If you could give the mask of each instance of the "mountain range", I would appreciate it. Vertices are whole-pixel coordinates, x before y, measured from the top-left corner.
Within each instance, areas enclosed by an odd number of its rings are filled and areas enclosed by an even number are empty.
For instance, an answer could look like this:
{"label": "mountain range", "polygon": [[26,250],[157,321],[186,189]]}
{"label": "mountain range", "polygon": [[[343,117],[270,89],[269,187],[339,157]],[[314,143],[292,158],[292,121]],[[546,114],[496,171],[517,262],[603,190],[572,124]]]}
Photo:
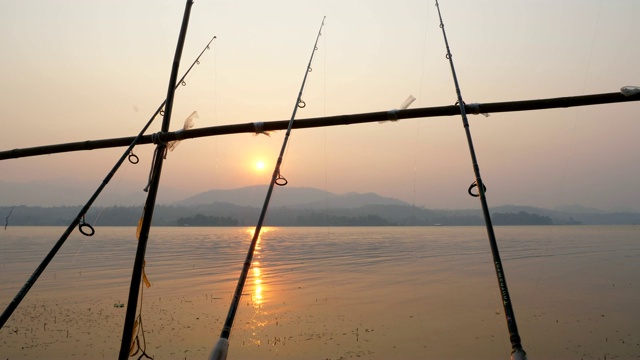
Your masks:
{"label": "mountain range", "polygon": [[[453,210],[429,209],[373,193],[354,193],[337,194],[313,188],[287,186],[275,188],[267,216],[267,224],[277,226],[397,226],[416,225],[420,226],[439,225],[483,225],[481,209]],[[211,190],[156,206],[153,221],[155,225],[175,226],[180,225],[209,226],[247,226],[255,224],[267,190],[265,185],[226,190]],[[497,225],[545,225],[582,224],[601,225],[640,224],[640,214],[632,211],[607,212],[597,209],[586,208],[576,205],[553,210],[527,206],[505,205],[491,208],[493,222]],[[0,216],[6,217],[10,214],[9,223],[13,225],[67,225],[78,213],[80,205],[47,207],[7,204],[3,198],[0,204]],[[86,215],[87,219],[99,219],[99,226],[134,226],[142,213],[142,201],[133,206],[111,205],[104,202],[94,205]],[[6,199],[6,191],[1,192]]]}
{"label": "mountain range", "polygon": [[[270,207],[286,207],[302,209],[345,208],[356,208],[368,205],[409,205],[408,203],[392,198],[381,196],[372,192],[364,193],[351,192],[343,194],[337,194],[315,188],[305,187],[293,187],[289,186],[281,187],[276,186],[270,202]],[[262,207],[267,190],[266,184],[235,189],[223,190],[211,190],[197,194],[181,201],[176,202],[175,205],[189,206],[219,203],[228,203],[240,206]]]}
{"label": "mountain range", "polygon": [[[62,206],[71,206],[84,204],[100,183],[82,181],[60,178],[61,179],[35,181],[24,183],[0,181],[0,206],[17,206],[21,205],[49,207]],[[275,207],[284,206],[292,207],[317,208],[329,207],[351,208],[374,204],[409,205],[402,201],[372,193],[355,193],[337,194],[314,188],[306,187],[276,186],[273,193],[278,195],[272,197],[270,204]],[[195,195],[188,191],[164,186],[157,199],[157,204],[185,206],[198,205],[214,203],[229,203],[241,206],[261,207],[266,193],[267,185],[258,185],[234,189],[209,190]],[[107,187],[98,199],[98,206],[136,206],[144,203],[146,196],[139,184],[119,181],[117,191]]]}

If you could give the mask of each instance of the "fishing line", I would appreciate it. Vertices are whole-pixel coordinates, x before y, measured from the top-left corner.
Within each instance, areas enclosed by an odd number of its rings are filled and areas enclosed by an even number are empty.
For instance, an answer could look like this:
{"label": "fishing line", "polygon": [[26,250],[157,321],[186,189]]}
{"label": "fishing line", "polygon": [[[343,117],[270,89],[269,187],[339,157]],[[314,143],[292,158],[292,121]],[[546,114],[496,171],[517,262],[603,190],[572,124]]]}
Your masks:
{"label": "fishing line", "polygon": [[[288,142],[289,142],[286,148],[283,156],[283,160],[280,168],[280,172],[282,173],[282,170],[284,170],[287,162],[285,160],[287,159],[288,153],[294,145],[294,139],[289,138]],[[297,105],[299,109],[304,109],[307,105],[303,98],[305,94],[305,89],[302,89],[301,95],[298,99]],[[283,186],[287,185],[288,182],[280,173],[276,181],[276,185]],[[309,65],[308,69],[308,73],[312,73],[312,69]],[[269,132],[263,132],[263,134],[269,136]],[[314,49],[314,52],[318,50],[317,45]],[[319,32],[320,36],[323,36],[322,32]]]}
{"label": "fishing line", "polygon": [[[567,173],[571,159],[574,155],[576,134],[577,133],[578,121],[581,115],[581,109],[577,107],[573,121],[573,127],[569,141],[564,152],[566,155],[564,163],[560,185],[556,199],[555,209],[560,207],[564,195],[564,191],[566,183]],[[539,288],[547,263],[549,246],[555,237],[556,230],[555,227],[550,227],[546,237],[547,241],[544,243],[543,252],[539,266],[538,272],[532,293],[529,297],[535,300],[539,299],[541,292]],[[598,11],[594,28],[591,39],[591,42],[584,76],[581,91],[582,93],[586,89],[587,81],[589,77],[596,36],[598,32],[601,17],[602,7],[602,1],[600,1],[598,7]],[[535,341],[535,332],[531,336]]]}
{"label": "fishing line", "polygon": [[[329,200],[328,177],[327,131],[327,127],[323,127],[324,167],[324,187],[325,193],[323,226],[326,229],[325,238],[328,242],[332,237],[332,229],[329,225]],[[333,311],[326,317],[334,316],[340,319],[340,326],[334,330],[337,334],[345,333],[345,319],[343,305],[340,301],[336,285],[336,277],[335,272],[331,272],[331,295],[334,300],[327,304],[327,308],[331,303]],[[322,48],[323,56],[323,105],[322,114],[326,117],[327,98],[327,38],[326,26],[323,33],[323,44]],[[334,354],[336,358],[340,358],[340,351],[339,347],[334,347]]]}
{"label": "fishing line", "polygon": [[323,116],[326,116],[326,96],[327,68],[326,63],[327,55],[327,47],[326,43],[327,41],[327,37],[326,32],[323,38]]}
{"label": "fishing line", "polygon": [[[73,259],[71,263],[71,267],[72,266],[74,265],[79,254],[83,249],[86,243],[88,237],[92,236],[95,232],[92,226],[87,224],[85,224],[85,226],[89,226],[92,232],[90,235],[86,234],[80,230],[80,231],[86,236],[82,237],[82,241],[80,246]],[[106,207],[102,206],[100,210],[92,222],[95,226],[97,226],[99,218],[105,209]],[[84,222],[84,215],[81,220],[81,224],[85,223]]]}
{"label": "fishing line", "polygon": [[283,158],[282,164],[280,168],[280,172],[276,180],[276,185],[283,186],[287,184],[288,182],[281,174],[283,169],[284,170],[286,165],[285,165],[287,157],[289,150],[293,145],[293,139],[290,139],[289,142],[288,146],[284,153]]}
{"label": "fishing line", "polygon": [[[580,108],[576,109],[570,140],[567,144],[567,148],[564,152],[566,155],[561,183],[556,205],[559,205],[562,200],[566,181],[566,176],[569,165],[570,159],[573,155],[578,124],[578,120],[580,116]],[[581,93],[585,90],[590,71],[592,57],[595,44],[595,39],[599,26],[602,7],[602,0],[599,4],[598,12],[591,41],[583,82],[581,89]]]}
{"label": "fishing line", "polygon": [[[325,199],[325,203],[324,224],[327,230],[327,238],[331,237],[330,227],[328,226],[329,206],[328,176],[328,163],[327,128],[323,126],[323,136],[324,170],[324,181]],[[327,98],[326,93],[327,95],[326,87],[327,89],[327,59],[327,36],[325,30],[325,34],[323,38],[323,111],[323,117],[326,117]]]}
{"label": "fishing line", "polygon": [[[414,155],[413,178],[413,215],[416,220],[414,225],[418,225],[416,214],[416,200],[417,178],[417,172],[419,152],[419,144],[421,124],[419,120],[416,124],[415,135]],[[421,65],[421,72],[418,97],[420,105],[424,105],[423,98],[423,86],[425,74],[425,62],[428,36],[428,29],[430,25],[429,18],[429,8],[427,5],[423,43]]]}
{"label": "fishing line", "polygon": [[[312,61],[317,48],[318,41],[321,35],[325,17],[323,17],[322,23],[318,32],[314,45],[297,98],[287,129],[283,142],[273,173],[256,227],[253,234],[251,242],[234,294],[224,326],[221,332],[220,338],[210,354],[210,359],[221,360],[226,358],[228,353],[229,341],[228,341],[247,276],[249,271],[256,246],[266,214],[269,203],[274,187],[279,179],[284,179],[280,173],[280,169],[288,140],[290,136],[297,110],[304,107],[301,102],[301,98],[308,75],[310,72]],[[286,185],[286,178],[283,182],[278,183],[278,185]]]}
{"label": "fishing line", "polygon": [[[418,120],[415,130],[414,159],[413,174],[412,213],[414,220],[413,226],[420,225],[416,215],[417,211],[416,204],[417,174],[419,147],[419,140],[420,136],[421,122]],[[421,72],[418,96],[418,100],[421,105],[423,105],[423,86],[425,74],[425,63],[428,38],[428,30],[430,25],[429,16],[429,11],[430,7],[426,5],[426,17],[424,31],[421,66]],[[418,293],[418,286],[413,283],[411,287],[413,296],[414,304],[418,319],[423,319],[422,308],[420,305]],[[428,339],[425,325],[427,321],[419,321],[419,327],[421,338],[424,340]]]}
{"label": "fishing line", "polygon": [[[570,159],[573,155],[578,124],[578,119],[580,115],[580,109],[578,108],[575,112],[575,117],[573,123],[573,128],[570,140],[567,145],[568,150],[564,151],[566,155],[560,189],[557,200],[557,205],[559,204],[562,198],[564,191],[566,180],[566,175],[569,165]],[[589,75],[595,42],[596,35],[598,30],[601,15],[602,1],[599,4],[598,12],[591,41],[583,82],[581,92],[584,92]]]}
{"label": "fishing line", "polygon": [[499,286],[512,347],[511,360],[526,360],[526,353],[523,349],[516,322],[514,310],[513,310],[500,255],[492,224],[486,197],[484,184],[481,179],[479,167],[475,153],[465,109],[466,107],[462,97],[455,70],[439,6],[438,1],[436,0],[435,4],[437,8],[442,32],[447,52],[446,57],[449,62],[454,83],[463,124],[465,131],[475,176],[475,180],[474,184],[478,191],[478,196],[480,199],[485,223],[490,245]]}
{"label": "fishing line", "polygon": [[[327,140],[327,128],[323,126],[323,135],[324,165],[324,187],[326,192],[325,197],[325,225],[328,224],[326,220],[328,216],[328,173]],[[327,101],[326,97],[327,91],[326,92],[327,82],[327,68],[326,64],[327,54],[327,46],[326,44],[327,40],[326,31],[323,40],[323,108],[322,112],[324,117],[326,117],[326,107]]]}
{"label": "fishing line", "polygon": [[[218,84],[217,71],[218,64],[217,57],[217,49],[215,49],[214,54],[214,62],[213,87],[214,113],[214,126],[218,126],[218,103],[217,82]],[[215,160],[214,167],[216,188],[220,189],[220,177],[218,169],[219,169],[219,156],[218,141],[214,136],[214,148]]]}
{"label": "fishing line", "polygon": [[[301,91],[301,95],[298,99],[298,108],[301,109],[305,108],[307,104],[303,99],[306,89],[303,88]],[[291,138],[289,141],[289,145],[286,149],[283,157],[283,161],[282,168],[286,162],[287,157],[289,150],[289,148],[293,147],[293,141]],[[318,36],[322,36],[323,36],[323,43],[324,42],[326,47],[326,37],[323,33],[324,27],[324,20],[323,25],[320,31]],[[282,177],[280,183],[276,182],[277,185],[283,186],[287,184],[287,180]],[[307,72],[310,73],[314,70],[309,63],[307,70]],[[323,111],[324,113],[326,106],[326,96],[323,102]],[[320,50],[317,45],[317,40],[313,52]],[[326,78],[325,76],[324,84],[325,94],[326,92]],[[325,54],[324,61],[326,67],[326,52]],[[264,133],[268,135],[265,131]],[[325,114],[323,113],[323,117]]]}

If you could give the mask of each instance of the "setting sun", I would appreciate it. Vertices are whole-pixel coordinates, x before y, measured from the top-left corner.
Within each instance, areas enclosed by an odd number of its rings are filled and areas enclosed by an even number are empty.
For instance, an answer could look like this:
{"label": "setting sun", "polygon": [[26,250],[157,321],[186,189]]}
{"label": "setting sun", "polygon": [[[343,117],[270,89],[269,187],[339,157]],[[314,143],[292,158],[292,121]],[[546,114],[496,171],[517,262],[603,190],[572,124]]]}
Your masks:
{"label": "setting sun", "polygon": [[255,166],[256,170],[260,171],[264,169],[265,167],[265,163],[263,161],[259,161],[257,162],[256,162]]}

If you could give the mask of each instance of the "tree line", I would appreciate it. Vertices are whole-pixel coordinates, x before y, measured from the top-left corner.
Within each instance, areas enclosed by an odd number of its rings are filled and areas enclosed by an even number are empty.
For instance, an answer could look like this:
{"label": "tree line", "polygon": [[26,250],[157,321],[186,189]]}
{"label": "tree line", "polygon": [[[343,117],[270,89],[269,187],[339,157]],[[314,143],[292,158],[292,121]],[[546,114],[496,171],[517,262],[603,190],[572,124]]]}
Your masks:
{"label": "tree line", "polygon": [[[270,209],[264,223],[273,226],[432,226],[436,225],[453,226],[475,226],[485,224],[480,211],[468,210],[435,210],[398,205],[371,205],[357,208],[316,210],[281,207]],[[154,212],[153,225],[158,226],[253,226],[257,221],[259,209],[228,204],[213,204],[196,206],[176,206],[158,205]],[[0,216],[6,217],[7,226],[67,226],[80,210],[80,206],[40,207],[25,206],[0,207]],[[143,206],[113,206],[92,208],[85,216],[85,221],[94,226],[136,226],[143,211]],[[494,225],[547,225],[560,224],[548,216],[522,211],[517,212],[493,212],[492,217]],[[574,225],[580,223],[572,219]]]}

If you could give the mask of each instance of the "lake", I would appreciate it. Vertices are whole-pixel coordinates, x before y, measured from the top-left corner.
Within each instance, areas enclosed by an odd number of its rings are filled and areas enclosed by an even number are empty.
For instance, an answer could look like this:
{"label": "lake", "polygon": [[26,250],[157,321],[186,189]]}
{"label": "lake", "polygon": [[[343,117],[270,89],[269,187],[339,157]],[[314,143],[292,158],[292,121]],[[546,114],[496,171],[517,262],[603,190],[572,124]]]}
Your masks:
{"label": "lake", "polygon": [[[264,228],[230,338],[230,359],[509,359],[510,345],[485,227],[436,227]],[[495,228],[523,346],[532,359],[640,359],[640,226],[515,226]],[[95,237],[85,237],[75,231],[0,332],[0,359],[115,359],[120,347],[126,302],[136,245],[134,227],[97,227]],[[157,359],[205,359],[219,336],[251,237],[252,228],[154,227],[151,232],[146,259],[146,273],[152,286],[144,289],[141,310],[147,353]],[[3,311],[65,229],[61,227],[10,227],[0,232],[0,305]]]}

